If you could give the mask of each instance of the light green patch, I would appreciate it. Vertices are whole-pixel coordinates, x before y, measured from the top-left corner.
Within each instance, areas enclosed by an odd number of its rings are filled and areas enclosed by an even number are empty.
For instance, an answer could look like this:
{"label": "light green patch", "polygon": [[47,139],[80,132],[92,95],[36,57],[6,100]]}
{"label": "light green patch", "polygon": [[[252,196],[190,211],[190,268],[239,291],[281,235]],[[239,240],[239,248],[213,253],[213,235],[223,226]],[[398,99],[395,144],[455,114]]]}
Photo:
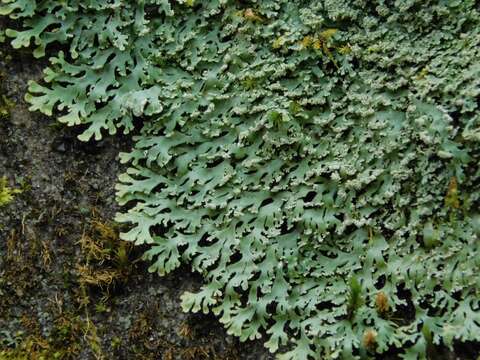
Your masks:
{"label": "light green patch", "polygon": [[13,201],[16,194],[18,194],[22,193],[22,190],[9,187],[8,184],[8,179],[4,176],[5,177],[0,177],[0,207],[3,207],[7,205]]}

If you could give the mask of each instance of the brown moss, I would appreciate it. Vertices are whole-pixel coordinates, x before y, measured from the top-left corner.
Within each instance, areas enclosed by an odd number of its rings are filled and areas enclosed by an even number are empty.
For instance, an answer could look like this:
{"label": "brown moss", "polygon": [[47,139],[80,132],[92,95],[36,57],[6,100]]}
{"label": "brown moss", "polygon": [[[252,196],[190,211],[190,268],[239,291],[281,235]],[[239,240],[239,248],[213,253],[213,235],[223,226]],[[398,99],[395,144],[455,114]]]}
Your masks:
{"label": "brown moss", "polygon": [[214,359],[218,358],[213,347],[211,345],[208,345],[204,346],[195,346],[183,349],[181,353],[181,355],[182,359],[189,360],[205,360]]}
{"label": "brown moss", "polygon": [[451,207],[457,209],[461,206],[460,205],[458,194],[458,183],[456,177],[452,177],[450,181],[448,186],[448,190],[445,199],[445,204],[447,207]]}
{"label": "brown moss", "polygon": [[385,315],[389,310],[389,304],[387,295],[382,291],[381,291],[376,294],[375,301],[375,306],[377,310],[377,312],[381,315]]}
{"label": "brown moss", "polygon": [[2,282],[0,282],[0,291],[13,296],[0,296],[0,311],[13,303],[17,302],[15,297],[22,297],[30,289],[34,288],[36,285],[32,280],[32,274],[38,273],[39,267],[37,264],[39,257],[37,238],[22,228],[22,230],[12,229],[6,240],[6,255],[2,272]]}
{"label": "brown moss", "polygon": [[78,278],[78,282],[81,288],[83,302],[88,304],[90,302],[85,300],[89,287],[94,287],[99,288],[108,296],[110,292],[116,285],[125,283],[128,279],[132,271],[136,261],[131,258],[132,248],[131,244],[120,240],[118,231],[114,224],[103,221],[96,216],[85,228],[79,242],[81,255],[79,260],[76,265],[76,273]]}
{"label": "brown moss", "polygon": [[86,285],[98,287],[107,290],[112,284],[119,276],[119,274],[117,271],[108,269],[95,269],[86,265],[77,264],[76,269],[79,277],[79,281],[80,285]]}
{"label": "brown moss", "polygon": [[180,327],[178,331],[178,333],[180,336],[190,340],[194,338],[194,332],[192,328],[188,323],[189,322],[183,322]]}
{"label": "brown moss", "polygon": [[254,10],[250,8],[246,8],[243,14],[244,18],[250,21],[260,22],[264,21],[262,17],[257,14],[256,14]]}
{"label": "brown moss", "polygon": [[373,350],[376,346],[376,340],[377,334],[375,330],[369,329],[364,332],[362,342],[364,347],[368,350]]}
{"label": "brown moss", "polygon": [[156,326],[156,320],[159,315],[159,307],[158,303],[155,302],[151,303],[146,303],[145,310],[138,314],[132,325],[128,334],[129,339],[138,342],[142,343],[146,348],[151,346],[147,343],[148,339],[153,333]]}

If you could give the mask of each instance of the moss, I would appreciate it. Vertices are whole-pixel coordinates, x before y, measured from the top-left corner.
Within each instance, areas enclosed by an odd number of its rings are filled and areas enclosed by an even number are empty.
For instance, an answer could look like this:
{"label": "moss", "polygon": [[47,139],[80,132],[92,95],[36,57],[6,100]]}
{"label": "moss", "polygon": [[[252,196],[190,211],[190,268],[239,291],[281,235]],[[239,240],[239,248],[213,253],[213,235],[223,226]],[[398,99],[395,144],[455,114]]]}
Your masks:
{"label": "moss", "polygon": [[8,180],[5,176],[0,178],[0,207],[3,207],[7,205],[12,202],[16,194],[18,194],[22,192],[23,191],[19,189],[15,189],[8,186]]}
{"label": "moss", "polygon": [[13,230],[6,236],[6,254],[0,274],[0,293],[4,295],[0,297],[0,314],[4,312],[7,308],[18,301],[18,298],[22,298],[25,294],[36,286],[36,283],[32,281],[32,274],[38,273],[40,269],[37,265],[37,260],[41,258],[41,253],[38,251],[39,247],[35,244],[36,239],[28,237],[19,230]]}
{"label": "moss", "polygon": [[132,244],[120,240],[118,230],[114,224],[105,222],[98,218],[94,218],[88,225],[78,243],[80,246],[81,256],[76,266],[76,271],[80,288],[84,288],[82,294],[88,292],[88,287],[100,288],[108,296],[109,292],[114,289],[116,285],[123,284],[127,281],[136,261],[132,257]]}
{"label": "moss", "polygon": [[77,359],[84,346],[84,342],[88,345],[97,359],[104,358],[103,353],[97,333],[97,329],[93,322],[89,319],[84,320],[78,315],[68,311],[58,315],[54,322],[52,331],[49,336],[43,336],[40,330],[40,324],[36,318],[29,315],[24,315],[21,320],[22,324],[26,331],[19,333],[9,347],[0,350],[0,360],[28,360],[33,359],[44,360],[57,359],[62,360]]}
{"label": "moss", "polygon": [[8,120],[10,117],[10,113],[11,109],[14,105],[14,103],[9,100],[5,95],[0,95],[0,120]]}
{"label": "moss", "polygon": [[[0,93],[0,121],[7,120],[10,118],[11,109],[15,106],[15,103],[2,93]],[[5,77],[3,73],[0,73],[0,80],[3,84]],[[0,44],[1,42],[2,35],[0,32]],[[2,60],[7,60],[4,56]],[[0,55],[1,57],[1,53],[0,51]]]}

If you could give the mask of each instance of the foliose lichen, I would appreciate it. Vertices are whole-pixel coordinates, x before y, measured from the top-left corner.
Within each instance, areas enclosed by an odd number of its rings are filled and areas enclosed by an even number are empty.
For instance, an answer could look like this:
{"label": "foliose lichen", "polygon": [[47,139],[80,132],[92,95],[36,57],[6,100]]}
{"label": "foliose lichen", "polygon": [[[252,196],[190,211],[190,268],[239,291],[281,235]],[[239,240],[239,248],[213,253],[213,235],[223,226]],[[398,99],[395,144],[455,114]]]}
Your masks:
{"label": "foliose lichen", "polygon": [[185,262],[204,275],[205,283],[200,292],[183,294],[183,309],[216,313],[229,332],[245,340],[268,335],[265,345],[281,359],[352,359],[397,348],[404,359],[426,358],[427,346],[480,340],[479,170],[480,13],[474,0],[273,1],[63,0],[3,0],[0,13],[22,21],[22,28],[5,32],[16,48],[34,45],[34,56],[44,56],[47,45],[60,42],[64,49],[51,58],[42,83],[31,82],[27,98],[33,110],[59,114],[59,122],[83,126],[82,141],[122,131],[129,134],[137,120],[141,129],[132,151],[120,157],[131,166],[119,179],[117,200],[128,208],[117,220],[132,226],[122,239],[151,246],[145,256],[153,261],[150,271],[164,275]]}

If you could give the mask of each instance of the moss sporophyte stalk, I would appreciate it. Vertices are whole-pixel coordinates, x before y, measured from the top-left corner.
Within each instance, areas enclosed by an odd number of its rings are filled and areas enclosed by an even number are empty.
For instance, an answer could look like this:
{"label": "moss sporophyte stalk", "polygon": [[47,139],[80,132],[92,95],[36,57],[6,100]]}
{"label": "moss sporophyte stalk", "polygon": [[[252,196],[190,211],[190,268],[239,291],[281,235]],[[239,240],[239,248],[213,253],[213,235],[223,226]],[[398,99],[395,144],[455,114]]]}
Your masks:
{"label": "moss sporophyte stalk", "polygon": [[243,340],[264,337],[266,346],[281,359],[359,358],[392,351],[404,359],[425,358],[429,347],[443,345],[452,349],[455,342],[480,341],[479,182],[480,13],[475,1],[409,0],[277,1],[71,0],[1,0],[0,14],[16,20],[16,28],[5,31],[15,48],[32,46],[36,57],[50,56],[43,81],[31,82],[26,98],[33,110],[56,116],[61,123],[82,126],[81,141],[130,131],[139,123],[132,150],[120,157],[129,167],[117,184],[117,200],[125,208],[116,219],[130,227],[121,237],[138,245],[149,244],[145,257],[151,260],[150,270],[164,276],[185,262],[205,277],[201,290],[181,296],[185,311],[214,312],[230,333]]}

